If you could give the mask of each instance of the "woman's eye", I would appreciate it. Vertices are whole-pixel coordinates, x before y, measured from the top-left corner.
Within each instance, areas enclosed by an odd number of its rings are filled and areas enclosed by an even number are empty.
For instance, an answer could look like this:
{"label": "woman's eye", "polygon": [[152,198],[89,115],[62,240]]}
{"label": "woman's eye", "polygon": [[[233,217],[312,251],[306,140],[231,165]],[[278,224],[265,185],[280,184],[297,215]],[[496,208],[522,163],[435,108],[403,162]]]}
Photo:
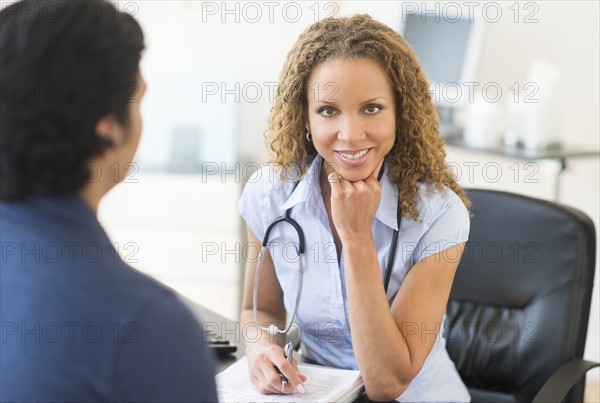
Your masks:
{"label": "woman's eye", "polygon": [[334,115],[335,113],[335,112],[334,108],[330,107],[324,107],[319,110],[319,114],[325,117],[329,117]]}
{"label": "woman's eye", "polygon": [[382,108],[381,106],[377,105],[369,105],[365,108],[365,112],[368,114],[375,114],[379,112]]}

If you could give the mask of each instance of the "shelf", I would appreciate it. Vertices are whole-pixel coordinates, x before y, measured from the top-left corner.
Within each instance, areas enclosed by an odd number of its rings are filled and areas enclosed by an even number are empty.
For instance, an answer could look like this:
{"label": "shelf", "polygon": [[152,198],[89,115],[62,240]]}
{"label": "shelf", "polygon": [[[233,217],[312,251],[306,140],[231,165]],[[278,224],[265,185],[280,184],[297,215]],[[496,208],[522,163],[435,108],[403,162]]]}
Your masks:
{"label": "shelf", "polygon": [[507,157],[527,160],[558,159],[563,161],[568,158],[600,156],[600,151],[596,150],[588,150],[565,147],[560,147],[538,150],[532,150],[520,148],[505,147],[500,145],[493,148],[483,148],[473,147],[465,143],[462,138],[447,138],[445,141],[446,145],[463,149],[465,150],[496,155]]}

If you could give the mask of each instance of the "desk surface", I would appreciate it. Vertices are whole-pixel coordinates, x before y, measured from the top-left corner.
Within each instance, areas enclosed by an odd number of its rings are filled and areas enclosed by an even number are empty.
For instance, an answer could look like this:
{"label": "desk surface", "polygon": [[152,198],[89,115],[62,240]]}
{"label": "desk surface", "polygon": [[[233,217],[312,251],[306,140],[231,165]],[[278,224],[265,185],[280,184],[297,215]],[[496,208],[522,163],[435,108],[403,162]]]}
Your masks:
{"label": "desk surface", "polygon": [[[205,327],[210,326],[216,326],[221,332],[222,337],[238,347],[237,352],[226,357],[218,359],[218,366],[217,371],[221,372],[244,356],[244,344],[241,338],[242,332],[241,326],[238,322],[230,320],[212,311],[207,309],[180,295],[181,300],[187,305],[197,319],[201,321]],[[353,403],[368,403],[371,401],[364,395],[358,399]],[[299,362],[302,362],[301,354],[295,355]]]}

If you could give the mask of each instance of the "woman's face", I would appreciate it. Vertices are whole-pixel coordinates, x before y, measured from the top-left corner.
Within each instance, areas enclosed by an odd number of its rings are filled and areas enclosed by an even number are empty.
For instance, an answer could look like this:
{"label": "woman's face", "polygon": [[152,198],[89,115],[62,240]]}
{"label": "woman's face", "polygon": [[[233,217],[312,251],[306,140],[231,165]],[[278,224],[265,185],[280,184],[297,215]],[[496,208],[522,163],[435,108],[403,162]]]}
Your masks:
{"label": "woman's face", "polygon": [[312,141],[317,151],[327,163],[327,173],[335,170],[345,179],[353,182],[366,179],[375,169],[392,147],[395,139],[395,102],[392,88],[383,69],[374,61],[366,59],[343,60],[334,59],[325,62],[314,69],[307,82],[308,120],[306,128],[312,134]]}

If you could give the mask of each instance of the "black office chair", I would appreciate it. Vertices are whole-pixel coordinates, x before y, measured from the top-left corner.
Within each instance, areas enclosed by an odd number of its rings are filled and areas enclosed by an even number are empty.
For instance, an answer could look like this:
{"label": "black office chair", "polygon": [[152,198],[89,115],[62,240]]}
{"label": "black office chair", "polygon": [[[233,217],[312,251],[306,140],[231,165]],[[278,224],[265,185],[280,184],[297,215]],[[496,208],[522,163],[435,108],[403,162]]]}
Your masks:
{"label": "black office chair", "polygon": [[583,402],[586,371],[600,364],[583,360],[595,270],[596,235],[593,223],[585,214],[573,208],[516,194],[487,190],[468,190],[468,195],[473,204],[470,236],[455,278],[447,310],[447,322],[445,326],[447,349],[471,395],[473,402],[543,402],[556,401]]}

